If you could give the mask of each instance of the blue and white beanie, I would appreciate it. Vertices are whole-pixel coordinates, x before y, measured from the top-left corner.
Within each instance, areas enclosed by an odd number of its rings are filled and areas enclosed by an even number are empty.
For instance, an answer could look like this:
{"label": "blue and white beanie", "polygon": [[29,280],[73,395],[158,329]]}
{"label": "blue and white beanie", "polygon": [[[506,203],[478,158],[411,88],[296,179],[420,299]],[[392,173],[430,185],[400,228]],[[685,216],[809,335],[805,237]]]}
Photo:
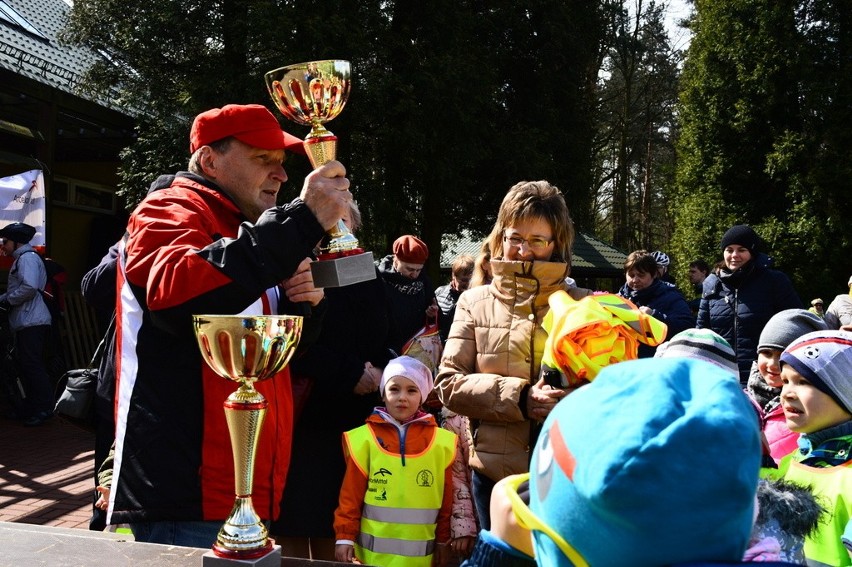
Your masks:
{"label": "blue and white beanie", "polygon": [[[532,457],[530,476],[530,509],[546,524],[591,565],[655,566],[702,560],[725,562],[740,562],[750,538],[761,455],[760,435],[752,406],[729,371],[707,361],[684,358],[631,360],[606,367],[593,382],[562,399],[546,420]],[[567,566],[574,564],[544,530],[533,530],[536,559],[539,565]]]}
{"label": "blue and white beanie", "polygon": [[788,364],[818,389],[829,396],[848,412],[852,414],[852,333],[844,331],[816,331],[804,335],[789,345],[780,356],[781,365]]}

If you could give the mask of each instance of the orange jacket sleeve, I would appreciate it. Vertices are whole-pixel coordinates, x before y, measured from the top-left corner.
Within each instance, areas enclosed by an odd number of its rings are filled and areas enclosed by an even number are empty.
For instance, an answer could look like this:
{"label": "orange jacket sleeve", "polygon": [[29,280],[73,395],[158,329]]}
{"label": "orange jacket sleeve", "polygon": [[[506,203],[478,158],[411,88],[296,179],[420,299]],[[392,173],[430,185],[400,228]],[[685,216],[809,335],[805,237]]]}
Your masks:
{"label": "orange jacket sleeve", "polygon": [[338,506],[334,514],[334,530],[336,540],[355,540],[357,535],[360,531],[360,522],[362,507],[367,488],[368,482],[366,474],[356,463],[352,457],[349,447],[344,436],[343,449],[346,466],[346,470],[340,491]]}

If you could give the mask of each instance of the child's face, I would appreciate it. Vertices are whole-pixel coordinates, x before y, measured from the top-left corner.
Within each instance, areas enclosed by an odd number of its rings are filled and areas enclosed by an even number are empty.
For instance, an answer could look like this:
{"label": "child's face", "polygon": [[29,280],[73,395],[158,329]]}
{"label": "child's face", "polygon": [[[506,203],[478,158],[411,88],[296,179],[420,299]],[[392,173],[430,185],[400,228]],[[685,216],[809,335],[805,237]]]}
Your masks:
{"label": "child's face", "polygon": [[415,382],[407,378],[400,376],[394,376],[386,382],[383,394],[387,411],[393,418],[400,422],[404,422],[413,416],[419,409],[421,402],[421,396],[420,391]]}
{"label": "child's face", "polygon": [[757,360],[759,373],[766,384],[774,388],[779,388],[782,386],[780,360],[781,350],[773,349],[766,349],[759,352]]}
{"label": "child's face", "polygon": [[816,388],[805,378],[789,365],[785,365],[781,371],[782,385],[781,399],[787,427],[794,432],[803,433],[811,433],[825,429],[852,419],[852,415],[839,405],[828,395]]}

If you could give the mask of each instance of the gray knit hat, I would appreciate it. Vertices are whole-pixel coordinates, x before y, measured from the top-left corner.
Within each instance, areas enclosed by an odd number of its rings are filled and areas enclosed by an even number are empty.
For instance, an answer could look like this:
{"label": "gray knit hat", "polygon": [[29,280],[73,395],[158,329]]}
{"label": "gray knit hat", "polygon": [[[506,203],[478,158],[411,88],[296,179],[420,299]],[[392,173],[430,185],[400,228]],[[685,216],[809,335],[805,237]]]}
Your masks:
{"label": "gray knit hat", "polygon": [[782,366],[787,363],[819,390],[829,396],[848,412],[852,414],[852,332],[828,330],[809,333],[801,337],[788,346],[780,358]]}
{"label": "gray knit hat", "polygon": [[770,318],[764,327],[759,337],[757,352],[768,349],[774,349],[782,351],[786,348],[796,339],[807,333],[816,331],[827,330],[827,325],[821,317],[804,309],[789,309],[778,312]]}
{"label": "gray knit hat", "polygon": [[720,335],[709,329],[688,329],[676,334],[668,341],[657,347],[654,358],[689,358],[705,360],[732,373],[735,377],[739,378],[739,372],[734,351],[728,342]]}

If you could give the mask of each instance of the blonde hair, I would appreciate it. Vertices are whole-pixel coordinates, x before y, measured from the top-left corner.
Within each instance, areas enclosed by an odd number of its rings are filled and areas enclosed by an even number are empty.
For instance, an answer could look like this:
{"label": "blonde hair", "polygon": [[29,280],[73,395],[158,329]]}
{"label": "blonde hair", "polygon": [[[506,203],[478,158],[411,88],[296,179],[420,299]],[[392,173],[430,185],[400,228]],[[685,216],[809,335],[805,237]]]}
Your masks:
{"label": "blonde hair", "polygon": [[362,216],[359,208],[357,203],[353,200],[349,203],[350,213],[350,217],[351,231],[354,232],[361,228],[362,222]]}
{"label": "blonde hair", "polygon": [[570,272],[571,260],[571,252],[574,240],[574,229],[564,197],[557,187],[546,181],[541,180],[532,182],[526,181],[516,184],[508,191],[501,204],[496,222],[487,240],[492,258],[499,259],[503,257],[502,248],[504,232],[507,228],[526,221],[541,219],[548,222],[553,232],[554,251],[550,261],[558,261],[567,263],[566,275]]}
{"label": "blonde hair", "polygon": [[456,257],[451,266],[451,271],[452,275],[459,277],[472,275],[474,268],[474,257],[464,254]]}
{"label": "blonde hair", "polygon": [[490,263],[491,255],[489,249],[488,240],[484,240],[481,246],[481,250],[475,260],[473,273],[470,284],[470,287],[475,287],[490,284],[492,277],[490,266],[487,269],[485,265]]}

